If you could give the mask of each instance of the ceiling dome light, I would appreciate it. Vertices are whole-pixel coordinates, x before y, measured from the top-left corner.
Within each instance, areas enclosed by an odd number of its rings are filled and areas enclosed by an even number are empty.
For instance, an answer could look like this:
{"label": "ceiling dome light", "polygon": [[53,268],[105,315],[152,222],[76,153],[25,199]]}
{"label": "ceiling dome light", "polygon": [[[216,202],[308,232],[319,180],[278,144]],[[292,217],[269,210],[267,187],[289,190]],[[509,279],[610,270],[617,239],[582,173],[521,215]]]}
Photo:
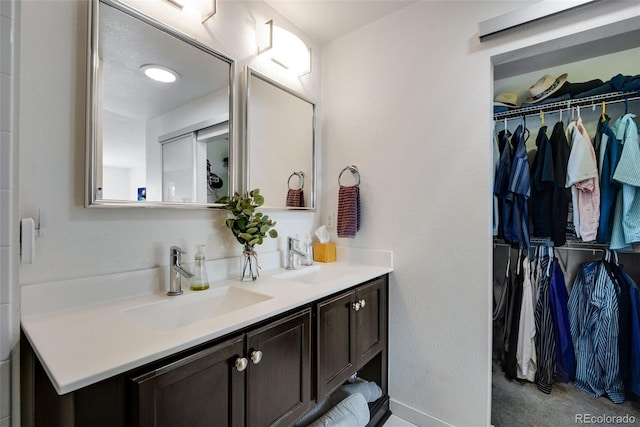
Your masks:
{"label": "ceiling dome light", "polygon": [[156,81],[165,83],[169,83],[174,82],[180,77],[178,73],[171,69],[167,67],[159,65],[151,64],[140,66],[140,70],[148,77]]}

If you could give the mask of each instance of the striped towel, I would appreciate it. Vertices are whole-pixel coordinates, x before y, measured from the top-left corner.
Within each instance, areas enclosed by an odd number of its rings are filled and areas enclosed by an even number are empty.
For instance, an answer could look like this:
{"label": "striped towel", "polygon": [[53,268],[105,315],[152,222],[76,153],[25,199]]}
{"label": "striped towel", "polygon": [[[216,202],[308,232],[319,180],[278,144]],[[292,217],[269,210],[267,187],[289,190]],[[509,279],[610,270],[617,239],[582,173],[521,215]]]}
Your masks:
{"label": "striped towel", "polygon": [[304,196],[302,188],[298,189],[289,189],[287,193],[286,202],[287,207],[305,207],[304,200]]}
{"label": "striped towel", "polygon": [[357,232],[360,228],[360,197],[359,186],[340,186],[339,193],[337,223],[337,233],[338,237],[354,238]]}

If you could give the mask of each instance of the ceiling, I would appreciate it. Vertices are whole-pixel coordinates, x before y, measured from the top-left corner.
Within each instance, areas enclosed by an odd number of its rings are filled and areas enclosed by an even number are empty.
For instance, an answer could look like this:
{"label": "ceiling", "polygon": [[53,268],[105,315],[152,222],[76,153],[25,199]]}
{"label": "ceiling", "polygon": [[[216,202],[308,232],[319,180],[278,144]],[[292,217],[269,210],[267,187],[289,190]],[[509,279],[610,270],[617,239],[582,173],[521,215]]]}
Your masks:
{"label": "ceiling", "polygon": [[393,13],[416,2],[416,0],[265,0],[269,5],[291,22],[315,42],[323,45],[343,35]]}
{"label": "ceiling", "polygon": [[[228,88],[230,67],[229,63],[137,19],[107,4],[100,3],[99,44],[99,56],[102,62],[103,107],[126,117],[146,121],[211,94]],[[147,64],[159,64],[174,70],[181,76],[176,82],[171,84],[158,83],[149,79],[140,71],[140,67]]]}

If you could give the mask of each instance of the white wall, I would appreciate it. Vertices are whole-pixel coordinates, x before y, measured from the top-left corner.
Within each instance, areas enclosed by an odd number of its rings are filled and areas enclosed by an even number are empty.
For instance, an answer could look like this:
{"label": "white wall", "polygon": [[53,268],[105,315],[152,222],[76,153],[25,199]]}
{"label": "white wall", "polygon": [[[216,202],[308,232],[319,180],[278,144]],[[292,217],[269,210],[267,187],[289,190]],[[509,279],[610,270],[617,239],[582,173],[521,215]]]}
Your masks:
{"label": "white wall", "polygon": [[[397,414],[414,418],[417,424],[432,425],[439,419],[457,425],[488,425],[490,398],[490,324],[489,313],[491,270],[490,193],[490,161],[492,56],[640,14],[637,1],[616,2],[615,8],[598,4],[563,17],[529,26],[482,44],[476,39],[477,22],[507,12],[507,1],[424,1],[339,39],[324,48],[322,65],[313,42],[314,70],[322,70],[322,116],[321,219],[336,208],[338,172],[349,163],[359,166],[362,175],[363,219],[361,231],[354,240],[338,239],[339,244],[394,250],[397,267],[391,278],[390,389]],[[210,259],[238,255],[239,248],[223,225],[224,212],[171,210],[91,209],[83,208],[84,182],[86,3],[66,1],[22,1],[19,127],[20,143],[19,216],[34,216],[40,207],[48,212],[47,236],[37,240],[36,263],[20,266],[20,283],[24,284],[118,272],[166,265],[168,246],[178,244],[193,252],[197,243],[207,243]],[[320,77],[317,71],[300,79],[283,76],[255,55],[254,26],[276,15],[261,2],[218,2],[219,14],[203,26],[180,16],[167,2],[131,2],[237,60],[236,81],[238,89],[243,65],[248,64],[315,100],[320,96]],[[313,213],[274,213],[281,236],[310,230],[314,222]],[[275,248],[278,242],[266,242],[263,250]],[[6,375],[0,372],[0,385],[6,388]],[[1,204],[0,213],[15,212]],[[241,93],[236,91],[236,115]],[[15,253],[15,236],[8,247]],[[44,67],[50,72],[45,79],[41,73]],[[0,160],[0,173],[7,161]]]}
{"label": "white wall", "polygon": [[229,111],[228,90],[225,88],[167,113],[149,120],[146,125],[147,133],[146,137],[147,177],[147,200],[154,201],[163,200],[162,187],[162,144],[158,143],[161,138],[178,130],[206,121],[211,125],[229,120]]}
{"label": "white wall", "polygon": [[474,426],[490,424],[491,362],[490,358],[491,210],[491,171],[492,56],[640,15],[637,1],[598,4],[512,31],[481,44],[477,36],[477,22],[508,12],[515,5],[500,1],[421,1],[332,42],[323,49],[322,83],[323,130],[321,219],[336,209],[338,172],[350,163],[360,168],[363,212],[362,228],[354,240],[338,239],[339,244],[361,247],[393,249],[396,269],[391,276],[390,319],[390,392],[394,412],[419,425],[442,425]]}
{"label": "white wall", "polygon": [[[19,142],[19,204],[9,208],[3,201],[0,207],[2,245],[0,286],[2,298],[1,313],[13,309],[6,302],[7,281],[5,263],[18,271],[18,260],[4,254],[17,251],[17,238],[5,241],[5,230],[17,232],[17,224],[3,222],[6,214],[17,217],[35,216],[39,207],[46,211],[48,220],[47,236],[36,239],[36,263],[19,265],[19,279],[21,285],[143,269],[167,265],[169,246],[178,245],[189,251],[188,257],[193,257],[197,244],[206,243],[208,259],[214,259],[239,255],[241,248],[223,224],[227,214],[221,211],[197,210],[84,208],[84,197],[87,17],[87,1],[21,1],[20,65]],[[237,61],[235,71],[235,114],[238,114],[242,93],[239,89],[244,66],[248,64],[313,99],[319,98],[320,82],[318,72],[299,79],[282,74],[278,67],[256,57],[257,48],[253,36],[256,23],[281,18],[263,2],[218,2],[218,14],[203,25],[194,17],[181,15],[169,2],[140,1],[131,3]],[[19,375],[17,364],[11,380],[7,376],[8,351],[18,340],[18,333],[7,335],[5,317],[0,320],[2,340],[0,344],[0,372],[1,416],[6,417],[6,393],[11,381],[17,389]],[[311,231],[314,213],[283,212],[270,215],[278,222],[277,229],[282,236]],[[269,251],[281,246],[279,241],[269,238],[258,251]],[[9,2],[1,0],[3,32],[5,24],[4,14]],[[0,159],[3,173],[9,163],[3,153]],[[5,37],[2,33],[2,64],[5,65]],[[2,102],[5,102],[5,75],[2,75]],[[0,194],[7,195],[4,178]],[[300,35],[318,53],[318,47]],[[240,120],[236,115],[234,124],[238,130]],[[19,323],[15,321],[13,329],[17,332]],[[13,392],[16,403],[20,394]],[[8,426],[2,417],[1,426]],[[5,145],[3,120],[3,151]],[[315,64],[320,63],[316,53]],[[5,114],[4,103],[1,114]]]}
{"label": "white wall", "polygon": [[19,373],[19,366],[16,361],[19,355],[19,295],[17,288],[18,227],[17,220],[18,187],[17,148],[18,131],[15,112],[18,93],[17,88],[18,76],[17,69],[19,42],[18,30],[19,6],[12,1],[0,1],[0,8],[0,226],[0,427],[17,426],[20,420],[18,406],[19,384],[13,380]]}
{"label": "white wall", "polygon": [[[20,283],[25,284],[148,268],[168,264],[168,249],[172,244],[181,246],[193,254],[197,243],[207,244],[209,258],[237,256],[241,248],[223,225],[227,213],[207,210],[125,209],[84,209],[85,83],[85,52],[87,41],[87,1],[30,1],[23,4],[22,65],[20,123],[21,137],[20,216],[33,216],[39,207],[47,211],[48,219],[47,236],[37,240],[36,263],[20,266]],[[293,80],[256,56],[257,50],[254,39],[255,23],[280,18],[270,7],[260,2],[219,2],[217,15],[202,26],[196,17],[183,15],[169,2],[129,1],[133,5],[184,32],[226,55],[236,59],[236,116],[239,110],[241,92],[238,87],[242,79],[243,67],[248,64],[314,99],[319,98],[319,72]],[[277,229],[284,236],[295,232],[310,231],[313,213],[276,213]],[[259,250],[274,250],[279,242],[268,240]],[[48,76],[42,76],[43,64],[47,64]],[[235,116],[236,130],[241,121]],[[317,47],[308,41],[317,52]]]}

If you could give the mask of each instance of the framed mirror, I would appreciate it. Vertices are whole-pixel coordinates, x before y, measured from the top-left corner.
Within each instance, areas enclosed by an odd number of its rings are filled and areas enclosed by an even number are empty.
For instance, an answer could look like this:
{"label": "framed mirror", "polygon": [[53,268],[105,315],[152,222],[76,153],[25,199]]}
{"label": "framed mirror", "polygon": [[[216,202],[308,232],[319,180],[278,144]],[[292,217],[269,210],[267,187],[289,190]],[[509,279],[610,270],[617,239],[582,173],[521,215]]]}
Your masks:
{"label": "framed mirror", "polygon": [[119,2],[110,0],[92,0],[90,10],[89,77],[89,94],[86,185],[86,206],[203,207],[220,207],[215,201],[234,192],[232,118],[234,61],[177,31]]}
{"label": "framed mirror", "polygon": [[245,118],[245,159],[246,171],[245,182],[247,189],[259,188],[261,193],[265,198],[265,207],[270,208],[297,210],[315,210],[316,202],[315,104],[299,94],[247,66],[245,74],[246,78]]}

